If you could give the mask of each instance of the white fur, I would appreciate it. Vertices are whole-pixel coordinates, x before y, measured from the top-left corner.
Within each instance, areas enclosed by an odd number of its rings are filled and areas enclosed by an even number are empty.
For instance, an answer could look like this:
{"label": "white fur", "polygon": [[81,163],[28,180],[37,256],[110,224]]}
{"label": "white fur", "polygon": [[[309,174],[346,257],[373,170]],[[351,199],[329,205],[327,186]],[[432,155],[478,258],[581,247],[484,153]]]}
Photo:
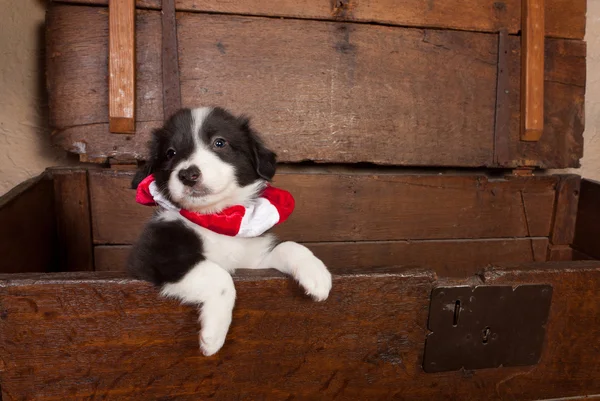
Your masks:
{"label": "white fur", "polygon": [[[273,248],[274,237],[268,235],[248,238],[221,235],[192,223],[174,210],[163,210],[154,218],[169,221],[180,220],[195,232],[202,241],[205,260],[194,267],[178,283],[165,285],[162,290],[163,296],[174,297],[184,302],[202,306],[200,313],[201,330],[200,337],[200,346],[204,355],[213,355],[223,346],[231,321],[232,311],[235,301],[236,294],[231,274],[237,269],[262,269],[273,268],[291,276],[298,281],[305,291],[317,301],[323,301],[328,297],[332,284],[331,275],[323,263],[307,248],[294,242],[284,242]],[[197,137],[203,122],[210,113],[211,108],[203,108],[192,111],[195,150],[190,158],[180,163],[171,174],[168,185],[171,196],[185,208],[205,213],[221,211],[225,207],[237,204],[247,205],[267,183],[260,180],[249,186],[240,188],[235,178],[235,167],[224,162],[202,143]],[[205,196],[189,198],[189,190],[177,178],[178,171],[195,164],[201,171],[202,183],[211,193]]]}

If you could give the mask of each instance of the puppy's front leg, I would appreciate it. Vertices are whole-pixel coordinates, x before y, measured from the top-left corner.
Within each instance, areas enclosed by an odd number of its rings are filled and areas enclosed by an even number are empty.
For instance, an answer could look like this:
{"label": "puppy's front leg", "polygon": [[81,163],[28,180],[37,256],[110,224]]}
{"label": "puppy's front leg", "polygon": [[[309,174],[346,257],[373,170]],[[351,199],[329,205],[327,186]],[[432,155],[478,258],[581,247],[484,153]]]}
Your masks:
{"label": "puppy's front leg", "polygon": [[163,296],[176,298],[187,304],[201,305],[199,320],[201,324],[200,341],[200,347],[204,355],[209,356],[214,354],[223,346],[232,318],[232,311],[235,303],[236,293],[232,277],[228,272],[213,262],[205,260],[199,263],[193,268],[177,283],[164,285],[161,292]]}
{"label": "puppy's front leg", "polygon": [[322,301],[327,299],[332,286],[332,280],[331,275],[322,261],[315,256],[308,248],[295,242],[288,241],[279,244],[272,250],[261,264],[260,268],[273,268],[294,277],[305,290],[307,294],[311,296],[317,301]]}

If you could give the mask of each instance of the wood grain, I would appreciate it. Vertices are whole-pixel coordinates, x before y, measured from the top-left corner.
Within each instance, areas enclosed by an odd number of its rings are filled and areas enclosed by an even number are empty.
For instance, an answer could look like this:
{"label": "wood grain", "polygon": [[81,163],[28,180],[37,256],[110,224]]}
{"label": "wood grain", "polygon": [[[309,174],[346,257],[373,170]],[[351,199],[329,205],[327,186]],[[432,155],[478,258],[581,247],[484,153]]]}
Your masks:
{"label": "wood grain", "polygon": [[[418,267],[432,269],[440,277],[469,277],[482,270],[487,266],[538,261],[546,261],[547,238],[521,238],[514,239],[419,241],[346,242],[326,243],[305,243],[307,247],[324,262],[330,271],[335,272],[353,270],[357,272],[397,266],[407,269]],[[105,246],[94,246],[96,271],[125,271],[126,261],[132,246],[128,245]]]}
{"label": "wood grain", "polygon": [[73,271],[94,271],[91,226],[91,218],[87,174],[86,170],[70,169],[56,169],[51,171],[54,187],[54,202],[56,217],[60,271],[68,272]]}
{"label": "wood grain", "polygon": [[179,72],[178,56],[177,33],[177,25],[174,0],[162,0],[162,9],[161,13],[162,29],[162,69],[163,103],[163,114],[166,120],[178,111],[181,107],[180,79]]}
{"label": "wood grain", "polygon": [[[105,8],[62,5],[52,2],[49,6],[46,17],[47,63],[47,82],[49,97],[50,123],[52,127],[59,129],[83,125],[79,129],[85,132],[89,130],[89,134],[59,143],[67,149],[79,149],[79,153],[89,153],[92,157],[97,151],[97,147],[101,146],[104,152],[119,153],[119,146],[115,152],[112,147],[135,140],[138,135],[111,135],[108,127],[109,117],[108,107],[109,97],[107,81],[108,73],[108,12]],[[138,133],[144,131],[145,127],[140,122],[163,121],[161,56],[161,18],[158,12],[139,10],[136,13],[136,91],[135,111]],[[146,133],[138,146],[141,151],[148,137]],[[94,131],[96,124],[102,124],[102,131]],[[58,132],[53,137],[62,136]]]}
{"label": "wood grain", "polygon": [[586,75],[586,46],[584,42],[549,39],[544,43],[546,48],[544,98],[544,133],[538,142],[525,142],[520,140],[520,91],[521,85],[520,81],[521,67],[520,41],[512,35],[509,39],[509,75],[510,117],[507,159],[504,163],[499,161],[501,166],[513,168],[521,166],[537,166],[543,168],[559,168],[578,167],[583,153],[584,109]]}
{"label": "wood grain", "polygon": [[135,49],[135,0],[109,0],[109,75],[109,130],[114,133],[135,133],[135,78],[136,74]]}
{"label": "wood grain", "polygon": [[581,177],[577,175],[566,175],[561,176],[557,188],[557,198],[555,204],[555,208],[553,226],[551,234],[550,241],[553,245],[570,245],[573,243],[579,198],[581,181]]}
{"label": "wood grain", "polygon": [[56,219],[54,207],[53,185],[52,181],[45,173],[19,185],[0,198],[0,256],[0,272],[5,273],[55,271],[58,267],[57,252]]}
{"label": "wood grain", "polygon": [[[292,20],[283,20],[183,13],[179,15],[180,72],[182,83],[182,105],[189,107],[199,104],[218,104],[252,116],[257,129],[266,134],[269,142],[287,162],[313,160],[323,162],[371,162],[379,164],[480,166],[492,164],[494,120],[497,37],[490,35],[450,31],[417,30],[375,26]],[[199,37],[198,30],[206,32]]]}
{"label": "wood grain", "polygon": [[[298,20],[283,20],[183,13],[178,17],[179,53],[185,59],[187,75],[180,78],[185,105],[203,105],[209,102],[233,107],[236,113],[247,112],[283,162],[306,160],[432,165],[496,166],[511,167],[533,164],[546,168],[576,167],[582,154],[583,108],[585,77],[585,43],[578,41],[546,40],[545,133],[538,143],[520,142],[520,46],[518,37],[509,37],[509,135],[506,161],[496,163],[493,159],[497,38],[491,35]],[[160,14],[150,11],[139,11],[136,22],[138,70],[137,101],[138,129],[136,135],[109,135],[106,85],[107,15],[103,8],[55,5],[50,8],[48,29],[49,49],[48,71],[54,143],[70,151],[89,155],[90,160],[107,158],[142,159],[147,156],[146,143],[152,128],[160,125],[163,117],[160,47]]]}
{"label": "wood grain", "polygon": [[521,57],[522,57],[521,82],[522,87],[521,92],[521,141],[540,141],[544,128],[544,43],[545,39],[544,30],[545,23],[544,8],[544,0],[522,0]]}
{"label": "wood grain", "polygon": [[[543,237],[549,235],[555,195],[556,177],[511,178],[491,181],[484,176],[454,176],[350,173],[342,174],[322,174],[286,173],[275,176],[274,185],[291,191],[296,200],[296,208],[290,219],[273,231],[281,238],[302,242],[335,241],[353,241],[498,238],[507,237]],[[134,204],[135,191],[129,189],[132,172],[90,172],[90,190],[92,202],[93,237],[95,244],[131,244],[138,237],[142,227],[153,212],[153,208]]]}
{"label": "wood grain", "polygon": [[[275,3],[262,0],[248,0],[241,2],[214,0],[176,0],[177,10],[185,11],[300,18],[311,19],[371,22],[405,26],[443,28],[489,32],[495,32],[504,27],[512,34],[516,34],[520,31],[521,13],[521,2],[517,0],[496,1],[492,0],[465,0],[460,8],[442,0],[432,0],[425,2],[418,0],[410,0],[399,2],[392,0],[384,0],[342,1],[338,7],[332,0],[282,0]],[[583,39],[585,32],[586,0],[545,0],[545,12],[547,19],[545,30],[547,36],[563,38]],[[137,0],[137,7],[160,9],[161,4],[160,0]],[[65,3],[94,4],[107,4],[107,0],[58,0]]]}
{"label": "wood grain", "polygon": [[553,286],[553,298],[547,329],[546,342],[540,363],[532,367],[488,369],[478,371],[425,374],[421,366],[430,293],[436,284],[433,274],[419,271],[353,275],[343,274],[334,276],[333,292],[325,303],[315,303],[306,298],[293,281],[270,273],[239,274],[236,278],[238,296],[231,329],[224,347],[217,355],[207,358],[201,356],[197,346],[197,314],[195,310],[161,298],[151,286],[113,276],[90,274],[10,277],[5,276],[0,293],[3,311],[0,327],[2,369],[0,376],[4,398],[77,399],[96,397],[115,399],[233,399],[334,399],[477,400],[534,399],[555,398],[599,393],[600,389],[598,361],[600,350],[591,346],[599,335],[600,304],[589,301],[600,284],[600,262],[568,262],[555,264],[521,265],[511,269],[493,269],[481,275],[484,285],[549,284]]}
{"label": "wood grain", "polygon": [[575,231],[573,246],[576,250],[596,259],[600,259],[600,183],[595,181],[584,179],[581,184]]}

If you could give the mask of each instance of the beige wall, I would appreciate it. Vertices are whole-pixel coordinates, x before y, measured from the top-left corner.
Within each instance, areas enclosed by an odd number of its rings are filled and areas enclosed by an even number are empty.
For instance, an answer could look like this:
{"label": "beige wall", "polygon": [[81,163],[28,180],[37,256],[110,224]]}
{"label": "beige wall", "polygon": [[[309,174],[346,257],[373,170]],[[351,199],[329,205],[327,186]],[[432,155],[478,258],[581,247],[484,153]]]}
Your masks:
{"label": "beige wall", "polygon": [[20,182],[40,173],[47,166],[59,164],[64,158],[63,153],[50,147],[46,110],[47,103],[44,91],[43,48],[43,26],[45,15],[45,3],[41,0],[21,0],[17,1],[1,0],[0,31],[0,195]]}
{"label": "beige wall", "polygon": [[[43,48],[43,28],[45,4],[44,0],[0,0],[2,7],[0,27],[0,186],[0,196],[20,182],[41,172],[48,166],[65,163],[64,152],[50,148],[45,108],[47,102],[44,93]],[[586,37],[588,44],[588,66],[586,108],[585,152],[581,169],[574,171],[584,176],[600,180],[600,0],[588,0],[587,32]]]}

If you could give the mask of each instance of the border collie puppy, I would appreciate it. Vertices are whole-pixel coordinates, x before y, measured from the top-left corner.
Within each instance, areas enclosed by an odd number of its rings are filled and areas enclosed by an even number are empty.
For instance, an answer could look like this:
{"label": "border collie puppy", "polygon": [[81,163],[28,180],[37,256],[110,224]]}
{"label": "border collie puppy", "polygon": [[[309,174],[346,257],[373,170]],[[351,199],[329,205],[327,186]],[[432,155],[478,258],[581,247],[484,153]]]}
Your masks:
{"label": "border collie puppy", "polygon": [[332,283],[331,276],[324,264],[305,247],[294,242],[277,243],[273,236],[263,234],[270,227],[284,220],[293,208],[293,199],[290,194],[269,184],[276,171],[276,155],[265,146],[246,118],[234,116],[222,108],[181,109],[168,120],[162,128],[155,131],[150,146],[150,157],[144,167],[138,171],[132,183],[133,188],[137,188],[136,200],[142,204],[159,206],[134,246],[128,262],[128,271],[133,277],[151,282],[160,288],[163,296],[176,298],[183,303],[197,305],[200,310],[200,347],[204,355],[212,355],[222,347],[231,322],[236,293],[231,275],[236,269],[262,269],[273,268],[292,276],[317,302],[328,298]]}

